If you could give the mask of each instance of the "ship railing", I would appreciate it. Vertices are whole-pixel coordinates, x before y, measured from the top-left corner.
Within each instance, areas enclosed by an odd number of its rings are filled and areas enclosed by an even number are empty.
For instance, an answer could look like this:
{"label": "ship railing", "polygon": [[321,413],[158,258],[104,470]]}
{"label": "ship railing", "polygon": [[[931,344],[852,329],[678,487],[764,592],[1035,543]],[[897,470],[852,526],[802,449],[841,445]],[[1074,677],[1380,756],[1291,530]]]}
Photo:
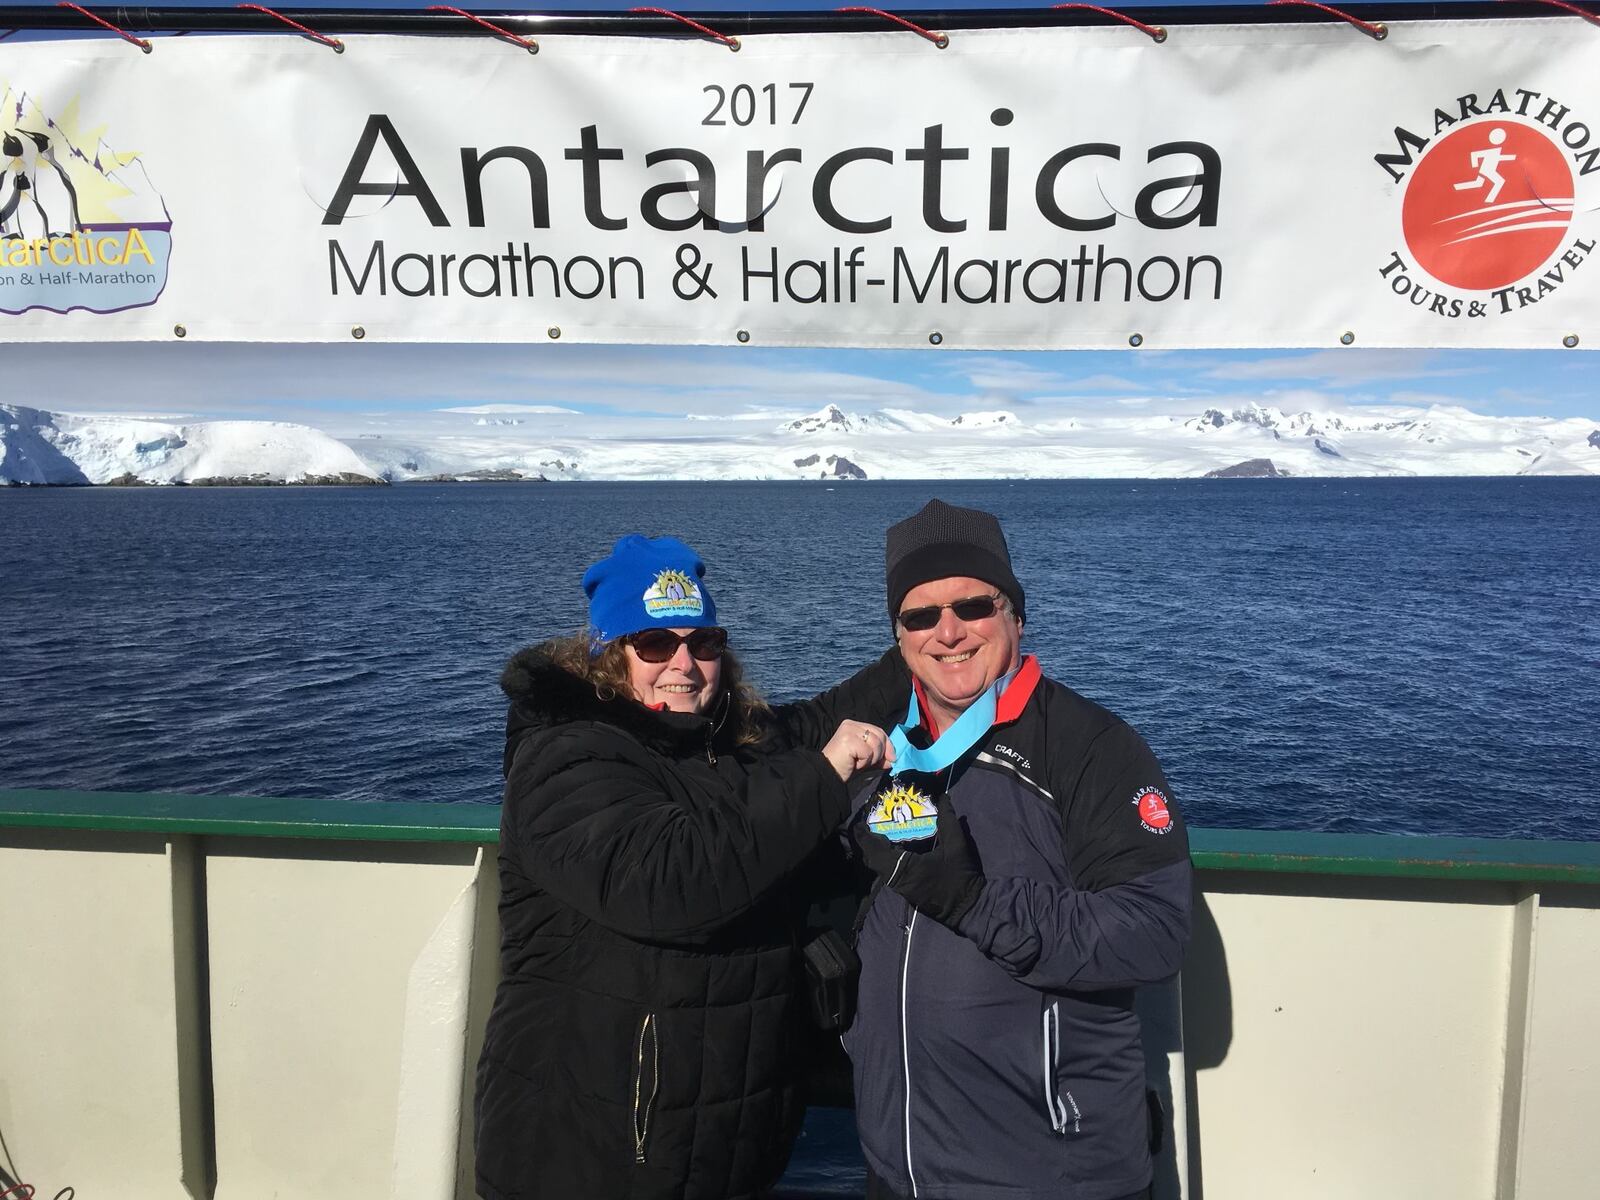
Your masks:
{"label": "ship railing", "polygon": [[[40,1196],[188,1198],[314,1197],[471,1200],[472,1072],[497,978],[497,806],[14,790],[0,793],[0,1190],[25,1182]],[[1191,831],[1199,882],[1192,944],[1181,979],[1140,993],[1151,1079],[1167,1111],[1157,1197],[1565,1200],[1591,1190],[1589,1137],[1600,1055],[1594,1024],[1600,987],[1600,844],[1202,829]]]}

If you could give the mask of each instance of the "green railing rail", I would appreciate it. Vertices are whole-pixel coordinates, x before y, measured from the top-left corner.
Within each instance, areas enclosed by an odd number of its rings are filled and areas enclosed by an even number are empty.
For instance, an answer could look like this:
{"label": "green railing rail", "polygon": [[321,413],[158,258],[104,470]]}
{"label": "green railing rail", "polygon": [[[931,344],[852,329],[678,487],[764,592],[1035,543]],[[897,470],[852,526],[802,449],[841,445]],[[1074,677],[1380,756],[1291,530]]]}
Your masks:
{"label": "green railing rail", "polygon": [[[0,827],[182,835],[488,844],[498,841],[499,805],[460,803],[416,803],[19,789],[0,791]],[[1200,870],[1585,884],[1600,885],[1600,843],[1227,829],[1190,829],[1194,862]]]}

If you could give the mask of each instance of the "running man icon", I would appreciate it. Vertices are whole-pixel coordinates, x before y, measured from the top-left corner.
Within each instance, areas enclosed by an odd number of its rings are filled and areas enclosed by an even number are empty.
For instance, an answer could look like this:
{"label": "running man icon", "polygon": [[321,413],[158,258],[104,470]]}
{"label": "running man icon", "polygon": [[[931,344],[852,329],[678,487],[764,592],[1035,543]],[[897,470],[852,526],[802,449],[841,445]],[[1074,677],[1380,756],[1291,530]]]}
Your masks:
{"label": "running man icon", "polygon": [[1471,165],[1477,169],[1476,177],[1453,185],[1456,191],[1470,190],[1488,186],[1489,190],[1484,198],[1485,205],[1493,204],[1506,182],[1499,172],[1500,163],[1515,161],[1517,156],[1505,153],[1498,148],[1506,141],[1506,134],[1503,128],[1495,128],[1488,135],[1491,146],[1470,153]]}

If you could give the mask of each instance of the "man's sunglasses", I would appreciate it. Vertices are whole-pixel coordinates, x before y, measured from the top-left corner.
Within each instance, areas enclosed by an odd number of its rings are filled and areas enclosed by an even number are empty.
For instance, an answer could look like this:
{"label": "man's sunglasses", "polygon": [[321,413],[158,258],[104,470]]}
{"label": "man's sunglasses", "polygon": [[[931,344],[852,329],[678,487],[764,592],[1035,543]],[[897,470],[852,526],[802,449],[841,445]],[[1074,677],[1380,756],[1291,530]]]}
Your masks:
{"label": "man's sunglasses", "polygon": [[1001,593],[965,598],[946,604],[925,606],[904,610],[899,613],[897,619],[902,628],[909,632],[927,631],[939,623],[943,609],[950,609],[958,619],[964,622],[972,622],[992,617],[998,609]]}
{"label": "man's sunglasses", "polygon": [[654,664],[666,663],[675,656],[680,645],[687,644],[692,658],[706,662],[715,661],[723,655],[728,641],[727,630],[717,627],[696,629],[683,636],[670,629],[658,628],[641,631],[625,638],[642,661]]}

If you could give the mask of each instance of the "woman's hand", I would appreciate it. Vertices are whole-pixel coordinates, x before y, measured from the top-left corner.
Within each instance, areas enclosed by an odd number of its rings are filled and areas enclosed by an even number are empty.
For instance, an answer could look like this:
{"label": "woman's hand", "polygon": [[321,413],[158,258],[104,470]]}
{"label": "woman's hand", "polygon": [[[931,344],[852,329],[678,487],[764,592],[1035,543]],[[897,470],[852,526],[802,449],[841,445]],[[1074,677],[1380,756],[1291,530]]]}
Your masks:
{"label": "woman's hand", "polygon": [[843,781],[848,782],[859,772],[884,769],[892,764],[894,756],[885,733],[876,726],[848,719],[842,722],[821,751]]}

